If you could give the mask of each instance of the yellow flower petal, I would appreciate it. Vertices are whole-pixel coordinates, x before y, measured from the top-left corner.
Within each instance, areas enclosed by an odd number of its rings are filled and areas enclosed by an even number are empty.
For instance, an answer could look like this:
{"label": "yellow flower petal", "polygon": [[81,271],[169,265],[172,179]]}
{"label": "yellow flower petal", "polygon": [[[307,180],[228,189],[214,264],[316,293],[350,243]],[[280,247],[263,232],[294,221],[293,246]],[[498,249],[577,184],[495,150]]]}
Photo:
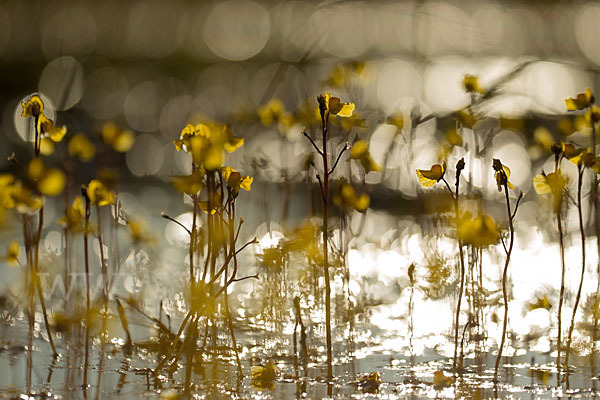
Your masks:
{"label": "yellow flower petal", "polygon": [[40,143],[40,153],[45,156],[49,156],[49,155],[53,154],[55,147],[55,142],[48,137],[43,137]]}
{"label": "yellow flower petal", "polygon": [[60,142],[63,139],[67,132],[67,128],[65,126],[59,127],[54,126],[47,132],[51,140],[55,142],[56,143]]}
{"label": "yellow flower petal", "polygon": [[253,177],[247,176],[243,178],[242,179],[240,187],[246,191],[250,191],[251,189],[251,185],[253,181]]}

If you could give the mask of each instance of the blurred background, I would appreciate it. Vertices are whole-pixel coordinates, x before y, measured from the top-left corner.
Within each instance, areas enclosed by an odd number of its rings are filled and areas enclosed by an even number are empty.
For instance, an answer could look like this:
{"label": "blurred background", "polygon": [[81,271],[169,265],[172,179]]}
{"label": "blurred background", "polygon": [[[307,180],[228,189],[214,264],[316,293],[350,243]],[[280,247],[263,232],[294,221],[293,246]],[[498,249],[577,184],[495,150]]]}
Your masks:
{"label": "blurred background", "polygon": [[[423,289],[415,301],[415,315],[441,315],[439,319],[420,318],[414,325],[417,354],[433,343],[452,349],[441,327],[451,328],[453,304],[429,301],[452,295],[457,283],[455,241],[434,215],[438,198],[429,201],[414,172],[447,158],[451,185],[456,161],[465,157],[464,187],[483,198],[486,212],[506,228],[506,209],[492,176],[491,159],[498,158],[512,169],[511,182],[525,194],[516,220],[517,240],[514,256],[513,296],[519,305],[511,310],[511,330],[525,339],[547,335],[535,350],[551,351],[550,331],[555,309],[528,306],[546,295],[556,305],[560,269],[554,221],[532,188],[532,176],[555,168],[549,144],[563,140],[589,146],[590,132],[579,116],[566,111],[564,99],[599,86],[600,45],[600,4],[593,1],[324,1],[92,1],[5,1],[0,1],[0,172],[14,172],[18,169],[6,159],[13,153],[24,163],[32,158],[30,122],[21,117],[21,101],[39,92],[46,103],[46,114],[69,129],[65,142],[80,132],[96,145],[96,155],[75,166],[66,161],[65,149],[58,146],[48,163],[62,166],[69,175],[66,198],[53,199],[56,209],[46,209],[45,247],[57,259],[62,247],[60,228],[55,223],[80,187],[106,168],[119,176],[118,193],[125,214],[148,222],[157,252],[128,248],[127,264],[153,264],[157,286],[169,286],[154,297],[170,298],[185,280],[186,232],[159,217],[165,210],[185,224],[191,221],[190,207],[170,184],[172,177],[191,173],[190,157],[172,146],[187,123],[210,120],[227,123],[246,143],[225,162],[253,178],[252,192],[241,194],[237,213],[246,220],[241,237],[260,241],[242,272],[254,273],[270,247],[275,247],[286,231],[320,210],[317,181],[308,156],[314,152],[303,132],[320,139],[316,96],[327,91],[356,105],[355,119],[333,124],[331,154],[337,154],[346,142],[367,141],[373,161],[384,168],[365,172],[345,157],[333,176],[361,183],[360,190],[369,194],[371,208],[366,212],[336,210],[333,236],[348,264],[347,274],[332,282],[339,297],[345,287],[354,304],[371,304],[370,321],[389,330],[383,350],[407,346],[405,313],[414,299],[407,272],[414,263]],[[102,131],[108,121],[136,137],[128,152],[105,152]],[[250,281],[239,284],[238,298],[232,301],[241,319],[261,312],[247,294],[260,299],[263,292]],[[566,242],[568,263],[580,263],[576,208],[566,210]],[[499,286],[504,255],[499,244],[485,251],[486,285]],[[583,295],[595,293],[597,252],[588,253],[588,273]],[[476,75],[486,95],[474,97],[463,89],[463,76]],[[582,207],[591,247],[593,215],[587,202]],[[4,244],[19,226],[15,217],[0,234]],[[481,118],[469,125],[461,113],[470,105]],[[567,290],[573,292],[579,279],[574,267],[567,277]],[[564,168],[574,188],[577,168],[565,161]],[[141,290],[137,280],[125,288],[131,293]],[[485,316],[498,332],[496,314]],[[429,271],[443,270],[428,282]],[[172,271],[181,271],[176,282]]]}

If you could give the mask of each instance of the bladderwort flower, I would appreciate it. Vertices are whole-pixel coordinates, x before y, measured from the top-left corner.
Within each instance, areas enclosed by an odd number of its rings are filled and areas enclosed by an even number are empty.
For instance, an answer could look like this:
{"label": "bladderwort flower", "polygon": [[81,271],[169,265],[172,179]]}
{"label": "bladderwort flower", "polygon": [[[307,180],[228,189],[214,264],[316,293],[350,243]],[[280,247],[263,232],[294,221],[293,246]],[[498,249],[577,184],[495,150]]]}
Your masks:
{"label": "bladderwort flower", "polygon": [[99,180],[94,179],[89,182],[87,189],[87,194],[89,198],[91,204],[96,205],[100,207],[114,204],[116,200],[116,194],[110,190]]}
{"label": "bladderwort flower", "polygon": [[429,170],[417,169],[416,173],[420,183],[424,187],[432,187],[438,182],[443,179],[446,169],[446,163],[444,160],[441,164],[434,164]]}
{"label": "bladderwort flower", "polygon": [[234,198],[238,196],[240,189],[247,191],[251,191],[251,185],[253,181],[253,178],[249,176],[243,176],[237,171],[231,167],[228,166],[222,169],[223,177]]}
{"label": "bladderwort flower", "polygon": [[244,144],[244,139],[236,136],[233,133],[226,125],[214,123],[200,124],[196,125],[188,124],[182,131],[179,139],[173,141],[177,151],[184,151],[191,154],[194,163],[199,167],[210,171],[218,169],[222,166],[223,158],[223,151],[232,153]]}
{"label": "bladderwort flower", "polygon": [[569,98],[565,99],[565,104],[568,111],[572,111],[583,110],[589,107],[595,103],[595,98],[592,93],[590,88],[586,88],[585,92],[577,94],[575,98]]}

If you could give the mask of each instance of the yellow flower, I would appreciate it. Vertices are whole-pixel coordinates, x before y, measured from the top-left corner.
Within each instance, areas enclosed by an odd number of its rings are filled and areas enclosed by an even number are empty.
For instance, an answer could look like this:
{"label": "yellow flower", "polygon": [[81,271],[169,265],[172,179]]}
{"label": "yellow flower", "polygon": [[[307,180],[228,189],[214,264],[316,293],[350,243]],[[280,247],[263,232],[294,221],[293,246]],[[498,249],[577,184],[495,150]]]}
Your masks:
{"label": "yellow flower", "polygon": [[566,177],[562,173],[560,169],[547,175],[542,170],[542,174],[536,175],[533,179],[533,185],[537,194],[541,195],[552,194],[553,204],[553,209],[555,212],[559,212],[561,208],[566,186],[568,181]]}
{"label": "yellow flower", "polygon": [[359,160],[361,164],[367,173],[371,171],[381,171],[382,167],[374,162],[369,152],[369,147],[367,143],[363,140],[359,140],[354,143],[351,149],[351,159]]}
{"label": "yellow flower", "polygon": [[24,214],[31,214],[40,209],[43,204],[43,198],[34,194],[27,188],[25,188],[19,180],[6,187],[6,193],[9,195],[4,198],[4,208],[16,208],[19,213]]}
{"label": "yellow flower", "polygon": [[83,199],[81,196],[77,196],[70,207],[68,207],[65,213],[65,216],[58,220],[58,223],[65,228],[72,232],[84,232],[84,220],[85,212]]}
{"label": "yellow flower", "polygon": [[563,142],[561,145],[564,157],[568,159],[572,164],[578,165],[583,156],[589,151],[585,150],[587,149],[579,148],[572,144]]}
{"label": "yellow flower", "polygon": [[594,105],[592,105],[586,114],[585,117],[587,123],[591,125],[592,123],[596,124],[596,123],[600,122],[600,108]]}
{"label": "yellow flower", "polygon": [[54,122],[50,119],[46,117],[43,113],[40,113],[37,122],[37,128],[41,135],[47,135],[53,142],[57,143],[61,141],[67,132],[67,128],[64,126],[60,127],[54,126]]}
{"label": "yellow flower", "polygon": [[101,135],[104,142],[109,145],[112,146],[115,151],[123,153],[129,151],[133,145],[135,141],[135,137],[133,132],[129,130],[121,130],[117,125],[112,122],[106,122],[102,128]]}
{"label": "yellow flower", "polygon": [[498,187],[498,191],[502,191],[502,186],[506,185],[510,189],[514,189],[514,186],[509,180],[511,172],[509,168],[501,163],[499,159],[493,159],[493,168],[495,172],[494,175]]}
{"label": "yellow flower", "polygon": [[139,244],[142,243],[151,244],[154,242],[154,238],[147,228],[145,224],[139,221],[128,220],[127,224],[130,230],[132,241]]}
{"label": "yellow flower", "polygon": [[239,193],[240,188],[250,192],[251,188],[251,183],[253,182],[253,178],[249,176],[241,176],[241,174],[231,167],[227,167],[223,168],[222,173],[223,173],[223,177],[229,188],[230,187],[235,198]]}
{"label": "yellow flower", "polygon": [[41,98],[37,95],[33,95],[27,102],[21,102],[22,109],[23,108],[21,116],[24,117],[37,117],[41,114],[44,109],[44,104]]}
{"label": "yellow flower", "polygon": [[5,259],[7,259],[6,260],[10,266],[17,266],[18,264],[19,250],[19,245],[16,241],[12,241],[9,245]]}
{"label": "yellow flower", "polygon": [[466,92],[484,94],[484,91],[479,84],[478,79],[478,77],[473,75],[464,75],[462,83],[464,88]]}
{"label": "yellow flower", "polygon": [[318,101],[320,114],[322,119],[326,119],[330,114],[336,115],[342,117],[351,117],[355,107],[354,103],[342,103],[338,97],[333,97],[328,91],[324,97],[321,93],[317,99]]}
{"label": "yellow flower", "polygon": [[80,161],[85,162],[89,161],[94,158],[95,152],[95,147],[90,141],[84,133],[79,133],[72,137],[68,144],[67,148],[68,152],[71,157],[77,157]]}
{"label": "yellow flower", "polygon": [[434,164],[430,170],[426,170],[418,169],[416,171],[417,176],[421,185],[425,187],[432,187],[436,183],[441,180],[444,176],[446,168],[446,164],[445,161],[441,164]]}
{"label": "yellow flower", "polygon": [[567,110],[570,111],[582,110],[586,108],[591,106],[595,101],[595,99],[592,93],[590,88],[587,88],[585,92],[577,94],[576,98],[566,98],[565,102]]}
{"label": "yellow flower", "polygon": [[194,163],[208,170],[214,170],[220,168],[223,160],[223,150],[232,153],[244,144],[244,138],[234,136],[232,131],[225,125],[214,123],[193,125],[189,123],[182,131],[179,139],[173,142],[177,151],[185,151],[191,154],[193,159]]}
{"label": "yellow flower", "polygon": [[87,189],[87,193],[90,200],[91,204],[95,204],[99,206],[104,206],[114,204],[116,200],[116,194],[108,189],[101,181],[94,179],[89,182]]}
{"label": "yellow flower", "polygon": [[35,158],[29,163],[28,170],[28,175],[33,181],[37,183],[37,187],[40,193],[50,196],[56,196],[62,193],[66,182],[66,176],[61,170],[54,168],[46,168],[43,162],[40,158]]}

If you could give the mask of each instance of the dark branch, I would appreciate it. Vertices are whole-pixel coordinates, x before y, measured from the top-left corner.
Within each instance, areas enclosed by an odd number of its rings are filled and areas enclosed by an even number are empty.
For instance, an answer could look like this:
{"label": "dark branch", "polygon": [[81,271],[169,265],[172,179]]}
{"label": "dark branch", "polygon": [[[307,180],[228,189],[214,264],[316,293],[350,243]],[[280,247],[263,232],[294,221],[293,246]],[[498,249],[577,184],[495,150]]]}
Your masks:
{"label": "dark branch", "polygon": [[313,140],[307,133],[306,131],[303,131],[303,135],[308,139],[313,146],[320,155],[323,156],[323,153],[316,144]]}
{"label": "dark branch", "polygon": [[190,236],[192,235],[191,231],[187,228],[181,223],[163,212],[161,212],[161,217],[165,219],[169,220],[175,223],[184,229]]}
{"label": "dark branch", "polygon": [[331,169],[327,172],[329,176],[330,175],[331,175],[335,169],[341,158],[341,157],[345,151],[349,149],[349,147],[347,143],[346,143],[343,149],[339,153],[335,162]]}

